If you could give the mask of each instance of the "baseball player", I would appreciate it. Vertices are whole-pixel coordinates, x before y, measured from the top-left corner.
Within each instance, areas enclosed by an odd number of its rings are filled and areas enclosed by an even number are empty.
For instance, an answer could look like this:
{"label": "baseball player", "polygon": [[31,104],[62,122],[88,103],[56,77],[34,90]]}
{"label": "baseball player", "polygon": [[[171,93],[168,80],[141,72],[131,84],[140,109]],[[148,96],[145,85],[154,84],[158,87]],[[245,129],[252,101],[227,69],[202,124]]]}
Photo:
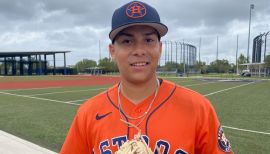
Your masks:
{"label": "baseball player", "polygon": [[115,10],[112,19],[112,27],[109,37],[112,42],[109,46],[109,50],[113,60],[115,61],[119,69],[121,81],[104,92],[97,95],[81,105],[74,119],[60,153],[63,154],[86,154],[90,153],[111,154],[115,153],[120,154],[136,153],[191,154],[220,154],[233,153],[229,142],[226,138],[213,107],[206,98],[195,92],[165,80],[157,78],[156,69],[162,50],[162,44],[159,40],[167,33],[168,28],[160,22],[160,18],[158,12],[152,7],[144,2],[136,1],[132,1]]}

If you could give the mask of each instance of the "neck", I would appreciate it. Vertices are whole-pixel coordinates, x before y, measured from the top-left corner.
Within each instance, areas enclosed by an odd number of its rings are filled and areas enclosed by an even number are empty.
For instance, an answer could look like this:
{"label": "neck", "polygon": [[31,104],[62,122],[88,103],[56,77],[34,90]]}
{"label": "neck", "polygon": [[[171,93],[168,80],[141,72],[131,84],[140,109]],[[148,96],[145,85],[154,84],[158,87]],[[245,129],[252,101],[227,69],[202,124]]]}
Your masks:
{"label": "neck", "polygon": [[157,89],[157,81],[158,83],[156,76],[154,76],[154,77],[145,83],[137,84],[139,83],[133,83],[122,80],[121,85],[121,91],[122,95],[123,95],[135,104],[137,104],[151,95],[154,94]]}

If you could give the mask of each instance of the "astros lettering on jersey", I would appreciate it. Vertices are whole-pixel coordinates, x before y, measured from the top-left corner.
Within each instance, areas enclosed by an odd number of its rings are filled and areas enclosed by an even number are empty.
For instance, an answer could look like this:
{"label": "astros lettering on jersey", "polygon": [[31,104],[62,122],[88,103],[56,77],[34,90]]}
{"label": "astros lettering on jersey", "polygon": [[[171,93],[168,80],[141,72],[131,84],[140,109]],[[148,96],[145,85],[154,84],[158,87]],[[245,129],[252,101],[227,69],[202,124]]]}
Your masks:
{"label": "astros lettering on jersey", "polygon": [[[142,122],[138,127],[141,129],[143,138],[149,147],[157,154],[156,146],[162,154],[218,154],[233,153],[229,141],[227,140],[218,120],[215,111],[207,99],[195,92],[174,84],[166,80],[160,79],[160,88],[154,103],[150,111]],[[121,117],[117,102],[117,90],[119,85],[115,85],[106,91],[92,98],[80,106],[60,153],[63,154],[85,154],[89,153],[104,154],[111,154],[118,150],[126,141],[134,138],[134,135],[138,133],[137,129],[128,126],[124,123],[120,121]],[[121,95],[122,108],[129,116],[138,117],[148,108],[149,102],[153,99],[153,95],[144,100],[137,105],[132,103],[128,99]],[[125,117],[126,121],[136,124],[140,119],[132,121]]]}

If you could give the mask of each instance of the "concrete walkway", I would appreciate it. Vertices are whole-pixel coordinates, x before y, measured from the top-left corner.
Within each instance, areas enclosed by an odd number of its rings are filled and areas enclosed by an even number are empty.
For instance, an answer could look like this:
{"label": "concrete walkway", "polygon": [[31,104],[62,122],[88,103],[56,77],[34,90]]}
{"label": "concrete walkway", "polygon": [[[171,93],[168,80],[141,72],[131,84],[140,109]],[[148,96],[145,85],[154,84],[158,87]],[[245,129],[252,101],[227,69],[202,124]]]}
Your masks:
{"label": "concrete walkway", "polygon": [[0,154],[57,154],[54,152],[39,146],[30,142],[17,137],[0,130]]}

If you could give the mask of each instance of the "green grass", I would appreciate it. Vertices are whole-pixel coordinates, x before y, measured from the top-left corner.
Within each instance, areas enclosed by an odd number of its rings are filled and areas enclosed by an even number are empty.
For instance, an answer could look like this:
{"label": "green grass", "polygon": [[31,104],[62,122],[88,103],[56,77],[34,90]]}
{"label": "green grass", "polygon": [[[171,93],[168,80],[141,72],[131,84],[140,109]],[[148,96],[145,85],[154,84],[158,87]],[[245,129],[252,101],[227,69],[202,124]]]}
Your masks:
{"label": "green grass", "polygon": [[[0,129],[52,150],[58,152],[61,147],[74,116],[80,104],[84,102],[83,100],[90,98],[104,90],[105,89],[96,89],[110,87],[108,86],[78,87],[67,87],[43,89],[15,90],[0,90],[0,91],[20,95],[34,95],[33,97],[43,98],[67,102],[65,101],[82,100],[75,102],[79,105],[72,105],[59,103],[55,102],[9,95],[0,93]],[[222,125],[251,130],[266,132],[270,133],[270,81],[263,81],[207,96],[206,96],[212,103],[216,111]],[[269,153],[270,149],[270,135],[259,134],[224,128],[227,137],[231,142],[234,152],[238,154],[252,154]],[[196,91],[204,95],[217,91],[245,84],[247,82],[220,82],[216,81],[212,83],[194,78],[167,78],[171,81]],[[32,79],[29,77],[20,79],[23,81]],[[15,81],[5,77],[4,81]],[[33,77],[33,80],[37,80],[37,77]],[[16,81],[21,80],[17,77]],[[59,80],[58,76],[55,80]],[[47,77],[52,80],[52,77]]]}
{"label": "green grass", "polygon": [[[2,91],[14,93],[22,95],[37,95],[41,94],[47,95],[48,92],[49,93],[55,93],[59,92],[60,93],[62,92],[66,94],[78,93],[78,91],[95,91],[97,89],[105,89],[110,86],[108,85],[104,85],[106,86],[96,86],[86,87],[88,86],[80,87],[62,87],[54,88],[36,89],[28,89],[12,90],[14,89],[8,90],[2,90]],[[72,92],[73,91],[75,92]],[[51,94],[48,94],[49,95]]]}
{"label": "green grass", "polygon": [[[264,81],[260,82],[256,82],[256,83],[226,91],[212,95],[208,96],[207,97],[213,105],[216,111],[220,121],[222,125],[234,127],[244,129],[270,133],[270,111],[269,113],[270,105],[270,81]],[[231,142],[234,152],[238,154],[262,154],[269,153],[270,149],[270,135],[266,135],[247,132],[240,131],[224,128],[227,138],[229,138]],[[187,87],[198,92],[204,95],[217,91],[247,83],[219,82],[214,82],[216,83],[205,84],[194,86]],[[179,82],[175,79],[174,81],[180,85],[185,86],[185,84]]]}
{"label": "green grass", "polygon": [[45,101],[23,98],[0,94],[1,99],[0,104],[1,111],[0,114],[0,129],[40,145],[47,148],[57,151],[60,149],[70,125],[78,107],[70,105],[56,103]]}
{"label": "green grass", "polygon": [[[217,94],[208,97],[213,104],[218,114],[225,125],[232,125],[236,127],[243,128],[243,127],[259,131],[263,131],[270,132],[270,111],[269,113],[270,105],[270,81],[266,82],[261,82],[254,84],[249,85],[241,88],[233,89],[232,90]],[[225,116],[229,114],[231,116]]]}
{"label": "green grass", "polygon": [[270,139],[269,135],[256,134],[247,132],[231,130],[232,129],[224,129],[227,139],[228,137],[232,145],[233,150],[235,154],[268,154],[270,150],[269,146],[270,144]]}

